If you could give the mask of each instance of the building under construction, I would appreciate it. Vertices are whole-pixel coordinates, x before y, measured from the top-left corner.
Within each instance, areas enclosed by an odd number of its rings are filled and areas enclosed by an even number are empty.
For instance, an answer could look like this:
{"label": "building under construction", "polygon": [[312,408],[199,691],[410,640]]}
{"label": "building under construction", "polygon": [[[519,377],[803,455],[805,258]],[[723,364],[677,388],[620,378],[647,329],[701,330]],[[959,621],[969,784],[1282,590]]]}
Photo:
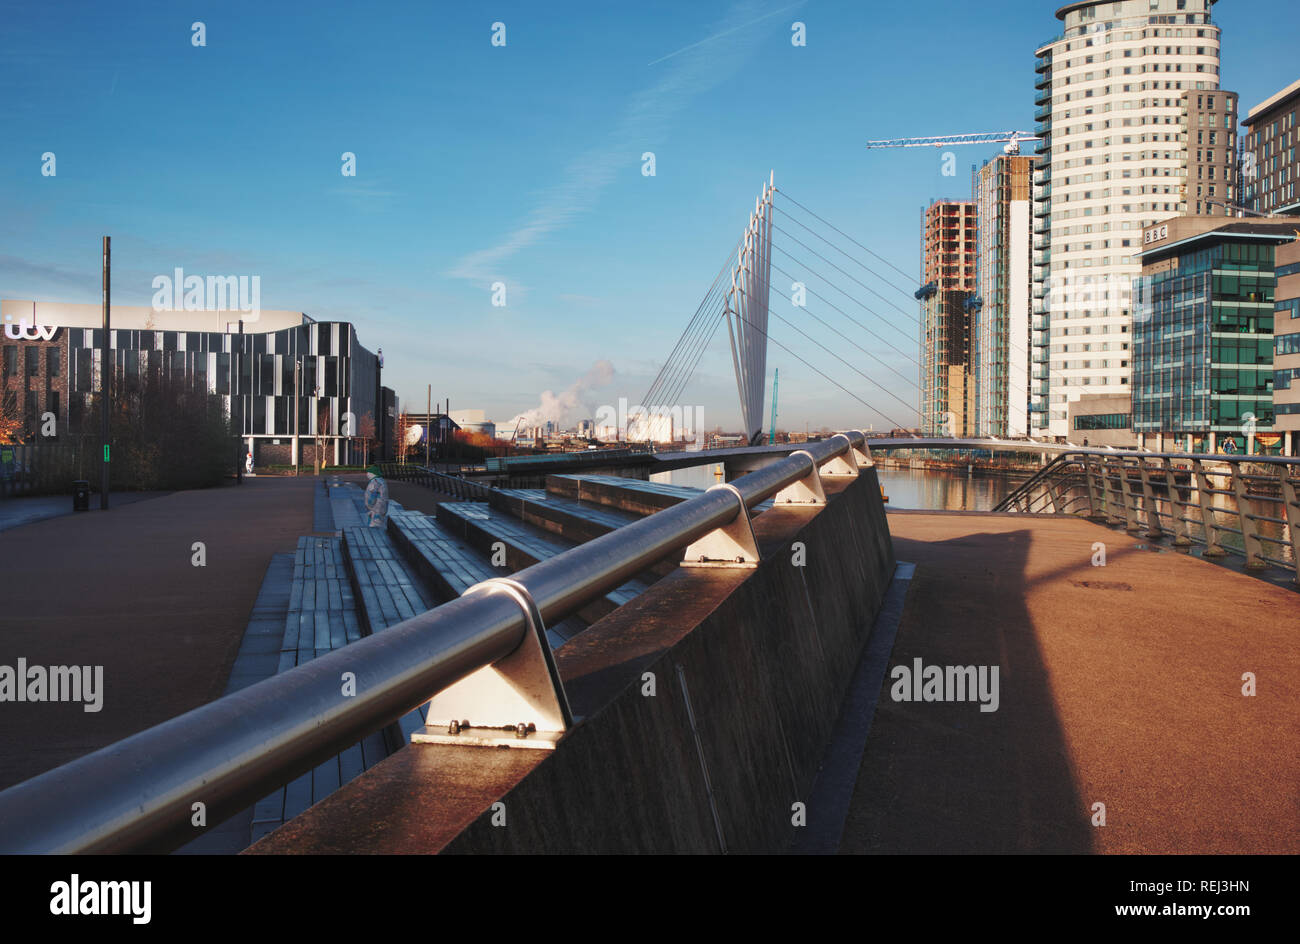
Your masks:
{"label": "building under construction", "polygon": [[937,200],[923,211],[921,264],[922,286],[915,294],[921,304],[922,425],[927,434],[962,436],[973,435],[974,387],[971,369],[971,308],[968,302],[973,298],[976,285],[976,209],[973,201]]}
{"label": "building under construction", "polygon": [[980,436],[1023,436],[1027,434],[1030,393],[1031,296],[1032,180],[1035,157],[1001,154],[974,172],[972,189],[977,215],[977,290],[971,306],[971,369],[975,390],[972,434]]}

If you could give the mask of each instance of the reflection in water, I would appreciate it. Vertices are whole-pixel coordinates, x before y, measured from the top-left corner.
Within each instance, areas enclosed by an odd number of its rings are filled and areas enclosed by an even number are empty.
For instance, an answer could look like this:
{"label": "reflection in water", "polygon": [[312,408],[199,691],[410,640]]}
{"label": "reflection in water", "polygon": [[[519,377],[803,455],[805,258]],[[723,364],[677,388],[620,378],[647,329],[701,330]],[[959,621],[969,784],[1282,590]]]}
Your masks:
{"label": "reflection in water", "polygon": [[939,470],[903,469],[887,469],[877,466],[877,473],[888,500],[888,505],[895,508],[961,511],[989,511],[1023,478],[1014,479],[1003,475],[971,475]]}
{"label": "reflection in water", "polygon": [[[942,470],[888,469],[877,466],[877,473],[891,508],[957,511],[989,511],[1023,480],[1025,476],[989,475],[971,475]],[[717,463],[653,475],[651,480],[703,489],[724,480],[715,474]],[[1288,527],[1274,522],[1260,521],[1257,526],[1262,537],[1277,539],[1263,542],[1263,554],[1289,563],[1293,558]],[[1235,496],[1214,493],[1210,502],[1216,524],[1229,529],[1241,529]],[[1191,536],[1203,541],[1205,532],[1198,507],[1172,507],[1166,499],[1158,497],[1155,510],[1166,516],[1175,514],[1187,517]],[[1240,552],[1245,545],[1241,535],[1230,530],[1218,532],[1217,539],[1222,546]],[[1085,490],[1076,489],[1070,492],[1068,509],[1073,512],[1086,511]],[[1254,513],[1279,518],[1283,513],[1276,503],[1261,503]],[[1213,476],[1211,486],[1225,491],[1232,488],[1226,477]],[[1034,507],[1050,511],[1044,495],[1035,496]],[[1177,527],[1168,516],[1161,519],[1162,528],[1172,532]],[[1189,501],[1189,492],[1183,488],[1178,496],[1181,501]],[[1251,491],[1265,491],[1262,485],[1254,484]],[[1146,534],[1144,526],[1134,534]]]}
{"label": "reflection in water", "polygon": [[[1004,476],[968,475],[945,471],[930,471],[915,469],[887,469],[877,466],[878,476],[891,507],[913,509],[986,511],[993,508],[1019,480]],[[715,463],[650,476],[653,481],[704,489],[724,480],[715,474]]]}
{"label": "reflection in water", "polygon": [[696,466],[663,473],[655,473],[650,476],[650,481],[660,483],[705,489],[724,481],[723,477],[715,474],[715,468],[721,469],[721,463],[712,463],[702,466]]}

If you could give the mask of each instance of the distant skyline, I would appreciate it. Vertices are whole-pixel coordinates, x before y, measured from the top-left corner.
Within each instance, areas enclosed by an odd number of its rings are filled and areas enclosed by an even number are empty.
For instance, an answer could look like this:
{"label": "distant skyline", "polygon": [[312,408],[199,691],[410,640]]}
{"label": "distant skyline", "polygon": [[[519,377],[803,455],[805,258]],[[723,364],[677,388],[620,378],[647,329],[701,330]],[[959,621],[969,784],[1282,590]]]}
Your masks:
{"label": "distant skyline", "polygon": [[[916,279],[921,209],[934,198],[969,198],[970,170],[999,148],[956,147],[957,173],[943,177],[940,150],[866,151],[867,139],[1033,128],[1034,49],[1061,31],[1052,0],[910,4],[753,1],[729,3],[436,5],[375,8],[327,2],[306,8],[249,3],[7,4],[0,44],[0,138],[1,298],[97,303],[100,237],[113,236],[115,303],[148,306],[154,277],[174,271],[260,277],[262,307],[355,322],[362,345],[385,350],[385,381],[413,411],[424,411],[427,384],[454,408],[481,408],[498,423],[538,406],[546,389],[559,395],[609,360],[609,382],[586,388],[569,420],[593,418],[600,405],[640,400],[738,238],[770,169],[777,186]],[[881,358],[874,362],[813,321],[795,322],[878,383],[869,382],[773,318],[772,337],[872,405],[868,410],[775,344],[769,351],[765,427],[773,369],[780,369],[779,427],[885,425],[917,401],[915,364],[917,307],[900,275],[859,254],[887,279],[854,272],[881,297],[860,293],[876,315],[845,306],[902,355],[843,320],[836,327]],[[1241,114],[1300,77],[1294,54],[1300,11],[1293,0],[1222,0],[1213,10],[1223,34],[1221,87],[1240,93]],[[724,331],[718,331],[680,402],[703,408],[706,426],[739,427],[739,409]],[[773,273],[773,312],[794,319],[788,292]],[[494,282],[505,284],[506,307],[492,306]],[[355,155],[355,177],[340,174],[345,152]],[[794,22],[804,23],[805,46],[791,45]],[[206,46],[191,45],[195,21],[203,22]],[[56,176],[41,175],[45,153],[55,154]],[[809,311],[832,322],[835,312],[810,300]],[[642,175],[645,152],[654,152],[655,176]]]}

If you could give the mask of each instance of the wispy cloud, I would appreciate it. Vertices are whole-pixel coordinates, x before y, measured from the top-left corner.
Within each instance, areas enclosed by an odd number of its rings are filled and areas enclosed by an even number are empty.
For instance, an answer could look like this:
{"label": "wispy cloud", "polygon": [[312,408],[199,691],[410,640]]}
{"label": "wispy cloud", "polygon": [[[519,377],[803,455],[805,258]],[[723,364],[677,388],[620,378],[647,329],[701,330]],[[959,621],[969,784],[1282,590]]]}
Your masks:
{"label": "wispy cloud", "polygon": [[772,17],[801,5],[801,3],[796,3],[768,13],[746,23],[734,26],[661,57],[652,61],[648,65],[653,66],[697,47],[735,33]]}
{"label": "wispy cloud", "polygon": [[592,306],[605,304],[605,299],[588,295],[573,293],[562,293],[558,296],[560,300],[586,306]]}
{"label": "wispy cloud", "polygon": [[387,209],[391,202],[392,198],[399,195],[398,191],[386,189],[384,180],[359,180],[355,178],[348,178],[346,182],[328,188],[327,192],[333,195],[342,197],[356,209],[364,211],[375,211]]}
{"label": "wispy cloud", "polygon": [[0,274],[14,280],[23,280],[31,283],[87,290],[94,288],[99,279],[98,270],[80,271],[69,270],[61,267],[6,254],[0,254]]}
{"label": "wispy cloud", "polygon": [[[732,6],[716,34],[655,61],[676,60],[653,84],[634,95],[614,130],[601,142],[580,154],[563,171],[560,182],[542,192],[536,205],[520,225],[494,246],[464,255],[448,270],[448,276],[484,284],[502,277],[501,267],[508,259],[593,207],[606,187],[620,171],[637,164],[643,151],[656,149],[665,138],[671,119],[693,99],[735,74],[766,34],[753,26],[783,10],[776,10],[753,18],[763,4],[743,1]],[[725,36],[733,37],[732,41],[704,49],[702,45]]]}

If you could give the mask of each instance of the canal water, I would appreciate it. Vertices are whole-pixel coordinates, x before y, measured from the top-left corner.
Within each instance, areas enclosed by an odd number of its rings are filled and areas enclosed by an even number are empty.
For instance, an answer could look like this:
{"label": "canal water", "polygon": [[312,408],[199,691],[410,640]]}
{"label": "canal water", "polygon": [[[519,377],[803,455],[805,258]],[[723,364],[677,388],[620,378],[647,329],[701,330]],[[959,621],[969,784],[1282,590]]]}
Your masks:
{"label": "canal water", "polygon": [[[1023,478],[998,475],[970,475],[942,470],[890,469],[877,466],[877,474],[890,506],[895,508],[966,511],[990,511]],[[717,463],[652,475],[652,481],[704,489],[723,481]]]}
{"label": "canal water", "polygon": [[[901,509],[957,511],[990,511],[1024,479],[1024,475],[968,474],[949,470],[893,469],[877,465],[877,473],[889,507]],[[704,489],[722,481],[720,463],[652,475],[652,480]],[[1263,553],[1289,563],[1293,558],[1288,528],[1278,523],[1263,521],[1258,523],[1261,535],[1275,540],[1265,542]],[[1240,528],[1236,499],[1230,495],[1214,494],[1210,502],[1216,524],[1228,529]],[[1202,541],[1205,534],[1198,510],[1171,506],[1167,500],[1157,500],[1155,509],[1166,516],[1187,515],[1191,533]],[[1238,532],[1218,531],[1217,539],[1225,547],[1240,553],[1245,543]],[[1070,511],[1085,508],[1076,500],[1085,493],[1074,490]],[[1282,514],[1274,504],[1264,508],[1264,514],[1275,517]],[[1172,519],[1168,516],[1161,521],[1166,529],[1173,529]],[[1036,507],[1049,508],[1039,495]],[[1215,485],[1226,490],[1225,480],[1215,480]]]}

